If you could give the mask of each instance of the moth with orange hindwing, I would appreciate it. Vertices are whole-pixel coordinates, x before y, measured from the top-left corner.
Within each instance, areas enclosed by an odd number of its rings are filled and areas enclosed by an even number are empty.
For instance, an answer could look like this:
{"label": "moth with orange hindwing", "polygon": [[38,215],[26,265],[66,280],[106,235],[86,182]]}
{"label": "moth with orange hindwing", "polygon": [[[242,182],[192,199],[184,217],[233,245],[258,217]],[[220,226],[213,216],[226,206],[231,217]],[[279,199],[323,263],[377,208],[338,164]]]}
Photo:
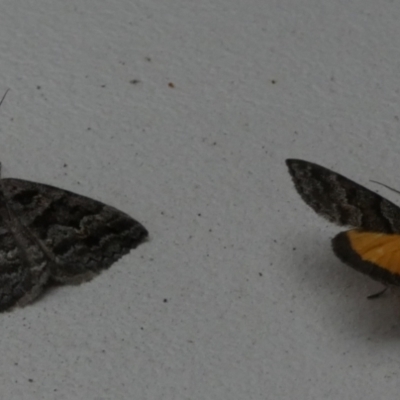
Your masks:
{"label": "moth with orange hindwing", "polygon": [[[335,172],[311,162],[295,159],[287,159],[286,163],[297,191],[305,202],[318,214],[330,221],[342,226],[349,226],[354,228],[337,234],[332,240],[333,251],[344,263],[357,270],[384,284],[385,286],[394,285],[400,286],[400,208],[388,200],[374,192]],[[377,297],[385,290],[369,297]]]}

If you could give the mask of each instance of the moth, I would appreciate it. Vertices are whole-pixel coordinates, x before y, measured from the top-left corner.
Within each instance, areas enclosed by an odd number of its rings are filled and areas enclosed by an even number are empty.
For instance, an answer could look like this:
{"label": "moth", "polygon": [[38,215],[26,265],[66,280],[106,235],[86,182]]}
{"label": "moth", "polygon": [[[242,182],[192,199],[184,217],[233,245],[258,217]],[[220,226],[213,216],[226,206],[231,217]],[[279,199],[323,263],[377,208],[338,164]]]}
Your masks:
{"label": "moth", "polygon": [[[287,159],[286,163],[297,191],[305,202],[318,214],[330,221],[339,225],[353,227],[351,229],[340,233],[332,239],[332,248],[337,257],[352,268],[365,274],[387,286],[392,285],[400,285],[400,208],[388,200],[374,192],[335,172],[311,162],[295,159]],[[381,292],[369,297],[377,297]]]}
{"label": "moth", "polygon": [[76,284],[89,280],[148,238],[148,232],[145,227],[125,213],[98,201],[55,187],[39,183],[18,179],[0,179],[0,311],[9,310],[16,306],[23,306],[33,301],[48,287],[54,284]]}

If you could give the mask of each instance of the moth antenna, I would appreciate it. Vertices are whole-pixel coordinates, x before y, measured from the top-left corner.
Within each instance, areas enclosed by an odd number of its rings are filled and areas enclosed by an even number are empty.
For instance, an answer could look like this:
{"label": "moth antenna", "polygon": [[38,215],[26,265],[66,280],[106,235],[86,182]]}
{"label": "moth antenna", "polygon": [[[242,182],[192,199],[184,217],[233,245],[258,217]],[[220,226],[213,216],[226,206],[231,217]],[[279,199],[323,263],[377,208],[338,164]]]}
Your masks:
{"label": "moth antenna", "polygon": [[[369,181],[380,185],[387,188],[388,189],[396,193],[400,194],[400,191],[393,188],[385,184],[379,182],[377,181],[371,180]],[[0,104],[1,106],[1,102]]]}
{"label": "moth antenna", "polygon": [[[6,96],[10,89],[8,88],[5,92],[1,100],[0,101],[0,108]],[[1,169],[2,171],[2,165],[0,161],[0,179],[2,174],[1,171],[2,173]]]}
{"label": "moth antenna", "polygon": [[10,89],[7,89],[2,98],[0,101],[0,108],[6,96]]}

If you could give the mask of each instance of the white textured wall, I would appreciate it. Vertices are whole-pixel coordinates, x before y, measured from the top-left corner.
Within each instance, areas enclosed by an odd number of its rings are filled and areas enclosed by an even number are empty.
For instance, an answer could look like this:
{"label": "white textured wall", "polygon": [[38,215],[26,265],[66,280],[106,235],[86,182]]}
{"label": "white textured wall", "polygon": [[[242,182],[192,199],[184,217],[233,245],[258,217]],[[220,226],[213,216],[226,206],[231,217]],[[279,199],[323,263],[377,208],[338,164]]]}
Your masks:
{"label": "white textured wall", "polygon": [[78,287],[59,287],[30,306],[0,316],[0,386],[3,399],[172,400],[397,399],[400,347],[400,298],[393,293],[373,302],[365,299],[381,286],[342,265],[330,251],[329,238],[337,231],[304,205],[292,186],[283,159],[294,156],[323,164],[367,185],[371,178],[399,188],[400,150],[400,3],[383,0],[326,1],[308,0],[139,0],[3,0],[0,5],[0,94],[11,89],[0,111],[0,155],[4,176],[23,178],[60,186],[114,205],[141,221],[149,230],[152,238],[93,281]]}

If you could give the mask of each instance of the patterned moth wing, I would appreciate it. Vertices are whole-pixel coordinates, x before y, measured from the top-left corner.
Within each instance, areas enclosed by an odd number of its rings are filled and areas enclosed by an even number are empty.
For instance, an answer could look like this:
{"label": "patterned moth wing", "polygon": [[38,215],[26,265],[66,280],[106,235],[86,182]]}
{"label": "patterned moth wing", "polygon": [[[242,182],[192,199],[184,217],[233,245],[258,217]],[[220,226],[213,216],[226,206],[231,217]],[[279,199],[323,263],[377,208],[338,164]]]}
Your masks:
{"label": "patterned moth wing", "polygon": [[337,234],[332,241],[332,246],[335,253],[342,261],[357,270],[387,285],[391,284],[400,285],[400,208],[381,196],[341,175],[319,165],[301,160],[290,159],[285,160],[296,189],[304,201],[320,215],[332,222],[341,225],[351,226],[357,228]]}
{"label": "patterned moth wing", "polygon": [[0,312],[17,305],[22,306],[34,300],[50,283],[78,283],[88,280],[110,266],[117,260],[146,239],[149,233],[141,224],[126,214],[112,207],[95,200],[71,192],[47,185],[16,179],[0,179]]}

